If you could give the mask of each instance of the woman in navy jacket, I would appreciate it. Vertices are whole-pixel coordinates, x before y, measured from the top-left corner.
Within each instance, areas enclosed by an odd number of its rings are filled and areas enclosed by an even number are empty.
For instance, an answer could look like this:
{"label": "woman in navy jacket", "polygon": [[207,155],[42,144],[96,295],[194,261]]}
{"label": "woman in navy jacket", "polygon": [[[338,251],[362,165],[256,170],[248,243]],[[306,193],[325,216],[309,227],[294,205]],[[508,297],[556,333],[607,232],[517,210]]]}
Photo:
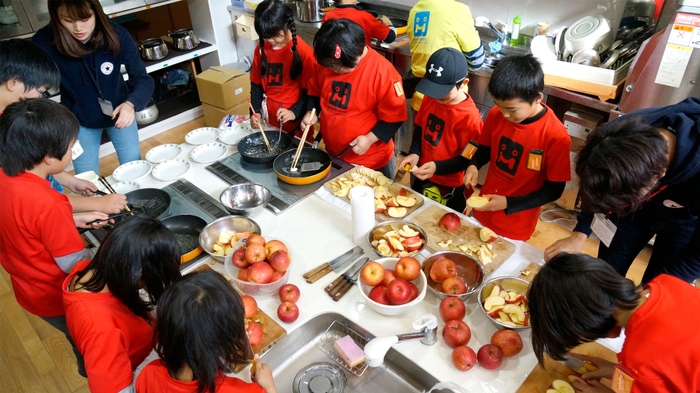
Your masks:
{"label": "woman in navy jacket", "polygon": [[[116,150],[121,164],[140,159],[138,131],[134,118],[134,113],[145,108],[153,91],[154,84],[141,61],[135,42],[124,28],[109,21],[97,0],[47,0],[51,23],[36,33],[32,40],[49,53],[59,68],[61,75],[61,103],[73,112],[80,121],[79,141],[85,151],[74,163],[76,174],[92,170],[99,174],[99,150],[102,131],[106,130]],[[129,78],[128,87],[120,72],[120,65],[125,65]]]}

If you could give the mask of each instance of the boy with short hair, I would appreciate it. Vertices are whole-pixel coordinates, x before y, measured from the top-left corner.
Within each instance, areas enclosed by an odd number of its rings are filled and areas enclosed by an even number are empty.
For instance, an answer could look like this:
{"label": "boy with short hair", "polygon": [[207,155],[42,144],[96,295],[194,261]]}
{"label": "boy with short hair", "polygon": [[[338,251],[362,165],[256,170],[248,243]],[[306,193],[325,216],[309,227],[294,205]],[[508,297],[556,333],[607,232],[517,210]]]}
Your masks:
{"label": "boy with short hair", "polygon": [[488,112],[471,165],[467,169],[464,182],[467,187],[475,187],[478,176],[478,169],[490,161],[490,165],[480,194],[491,199],[486,205],[472,210],[474,216],[485,226],[502,236],[517,240],[528,240],[536,227],[541,205],[560,198],[567,181],[571,180],[570,165],[570,138],[565,127],[550,108],[543,103],[544,75],[539,62],[531,55],[506,57],[502,59],[494,70],[489,83],[489,91],[496,105]]}
{"label": "boy with short hair", "polygon": [[377,20],[368,12],[357,8],[357,0],[337,0],[334,10],[325,14],[322,20],[323,23],[332,19],[349,19],[361,26],[365,33],[365,37],[366,45],[370,47],[372,38],[388,43],[394,42],[396,38],[396,31],[390,19],[383,14]]}
{"label": "boy with short hair", "polygon": [[425,95],[422,106],[414,120],[414,131],[409,155],[402,160],[399,167],[421,165],[412,174],[412,189],[424,194],[426,188],[436,187],[440,193],[430,197],[459,212],[466,208],[463,179],[465,170],[469,164],[469,160],[461,155],[469,143],[477,139],[481,132],[482,124],[481,116],[472,99],[462,89],[468,82],[467,74],[468,70],[467,60],[461,52],[452,48],[444,48],[435,52],[428,60],[428,70],[415,89]]}

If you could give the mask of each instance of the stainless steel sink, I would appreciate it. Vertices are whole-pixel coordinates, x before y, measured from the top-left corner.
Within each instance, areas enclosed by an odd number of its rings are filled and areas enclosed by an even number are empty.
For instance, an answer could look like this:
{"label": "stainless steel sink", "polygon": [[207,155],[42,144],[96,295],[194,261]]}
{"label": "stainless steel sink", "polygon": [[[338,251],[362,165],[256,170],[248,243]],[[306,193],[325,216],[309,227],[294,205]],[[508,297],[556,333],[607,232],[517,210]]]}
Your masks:
{"label": "stainless steel sink", "polygon": [[[330,346],[331,353],[334,338],[344,336],[348,329],[357,334],[356,341],[368,341],[375,337],[362,327],[336,313],[324,313],[313,318],[286,336],[262,357],[262,361],[270,366],[273,371],[276,386],[279,392],[293,392],[294,379],[301,370],[306,370],[312,363],[325,362],[338,365],[347,378],[345,393],[361,392],[372,393],[392,393],[427,392],[439,381],[393,348],[386,354],[384,364],[376,368],[367,367],[359,377],[335,361],[320,348]],[[447,389],[434,391],[448,393]],[[356,367],[353,371],[359,373]]]}

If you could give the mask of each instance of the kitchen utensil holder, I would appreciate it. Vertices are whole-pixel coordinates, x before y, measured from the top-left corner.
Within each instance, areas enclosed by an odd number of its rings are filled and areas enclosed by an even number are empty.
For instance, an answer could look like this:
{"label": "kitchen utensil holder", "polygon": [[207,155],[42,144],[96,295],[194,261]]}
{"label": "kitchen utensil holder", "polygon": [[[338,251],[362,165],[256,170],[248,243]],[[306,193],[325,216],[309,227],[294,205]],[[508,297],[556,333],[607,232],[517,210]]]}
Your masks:
{"label": "kitchen utensil holder", "polygon": [[374,337],[366,337],[350,328],[338,320],[332,322],[328,329],[325,332],[317,345],[318,348],[342,367],[358,377],[363,375],[368,366],[366,362],[364,362],[354,367],[351,367],[346,363],[342,359],[337,353],[334,348],[334,342],[348,334],[358,346],[363,349],[367,342]]}

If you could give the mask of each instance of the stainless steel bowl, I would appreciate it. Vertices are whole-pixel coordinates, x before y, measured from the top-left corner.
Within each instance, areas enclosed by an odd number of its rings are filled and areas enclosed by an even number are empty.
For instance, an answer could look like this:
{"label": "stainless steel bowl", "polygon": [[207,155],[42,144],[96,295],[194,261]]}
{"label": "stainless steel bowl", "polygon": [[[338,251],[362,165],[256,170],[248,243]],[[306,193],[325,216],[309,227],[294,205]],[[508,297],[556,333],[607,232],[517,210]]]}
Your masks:
{"label": "stainless steel bowl", "polygon": [[496,277],[485,282],[482,286],[479,292],[479,308],[490,321],[499,328],[520,329],[529,329],[531,325],[523,326],[515,326],[503,323],[490,316],[484,307],[484,303],[487,297],[489,297],[495,285],[500,285],[505,291],[512,291],[524,296],[527,296],[531,283],[518,277]]}
{"label": "stainless steel bowl", "polygon": [[610,21],[602,15],[588,15],[578,20],[567,29],[564,36],[564,46],[563,59],[567,60],[569,56],[573,56],[576,52],[586,49],[594,49],[600,54],[612,45],[613,41],[613,34]]}
{"label": "stainless steel bowl", "polygon": [[226,256],[214,255],[213,252],[213,246],[218,240],[221,233],[225,231],[246,232],[261,234],[260,226],[254,221],[248,218],[239,216],[226,216],[209,223],[201,232],[199,236],[199,243],[203,250],[207,252],[213,259],[224,262]]}
{"label": "stainless steel bowl", "polygon": [[269,201],[271,197],[270,190],[260,184],[252,183],[243,183],[229,186],[220,195],[220,201],[231,214],[248,215],[252,215],[262,210]]}
{"label": "stainless steel bowl", "polygon": [[421,252],[426,246],[428,242],[428,236],[424,229],[419,226],[418,225],[406,220],[393,220],[382,222],[373,227],[368,233],[368,242],[371,248],[381,257],[399,257],[402,255],[387,255],[379,252],[377,246],[371,244],[376,240],[380,240],[384,235],[390,231],[399,231],[406,225],[411,229],[419,233],[420,238],[423,240],[422,246],[416,250],[409,251],[407,256],[413,256]]}
{"label": "stainless steel bowl", "polygon": [[505,57],[504,55],[497,53],[490,52],[486,51],[485,54],[484,61],[484,65],[493,68],[495,68],[498,63],[501,59]]}
{"label": "stainless steel bowl", "polygon": [[[456,296],[464,301],[480,288],[486,275],[482,264],[475,258],[464,253],[456,251],[440,251],[431,255],[422,262],[422,269],[426,276],[429,291],[433,292],[439,299],[443,299],[448,296]],[[434,262],[441,258],[446,258],[454,262],[457,267],[457,276],[463,280],[467,287],[467,292],[459,295],[453,295],[447,294],[441,291],[441,284],[434,281],[430,276],[430,270]]]}
{"label": "stainless steel bowl", "polygon": [[155,121],[159,115],[159,111],[155,103],[151,100],[145,108],[141,111],[135,112],[134,116],[137,124],[140,125],[146,125],[151,123]]}

